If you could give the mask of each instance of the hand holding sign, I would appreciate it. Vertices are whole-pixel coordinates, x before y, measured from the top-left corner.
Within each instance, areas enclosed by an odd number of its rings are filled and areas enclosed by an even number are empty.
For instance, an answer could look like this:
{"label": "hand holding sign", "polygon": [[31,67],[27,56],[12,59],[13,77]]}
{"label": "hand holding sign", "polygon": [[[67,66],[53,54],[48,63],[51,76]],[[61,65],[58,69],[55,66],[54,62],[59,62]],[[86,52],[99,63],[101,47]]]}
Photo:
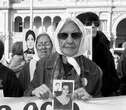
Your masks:
{"label": "hand holding sign", "polygon": [[44,84],[42,84],[42,85],[32,91],[32,94],[38,97],[43,99],[47,99],[53,95],[50,94],[52,94],[49,88]]}
{"label": "hand holding sign", "polygon": [[91,95],[82,87],[77,89],[74,91],[73,97],[76,99],[84,100],[85,101],[91,98]]}

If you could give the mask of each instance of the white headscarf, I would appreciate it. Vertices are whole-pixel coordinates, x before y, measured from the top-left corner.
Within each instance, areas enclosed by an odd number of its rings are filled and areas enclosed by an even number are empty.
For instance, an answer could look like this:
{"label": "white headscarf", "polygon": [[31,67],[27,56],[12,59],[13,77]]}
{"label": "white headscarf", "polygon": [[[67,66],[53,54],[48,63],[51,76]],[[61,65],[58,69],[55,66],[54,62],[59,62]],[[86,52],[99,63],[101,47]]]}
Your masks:
{"label": "white headscarf", "polygon": [[[86,31],[84,26],[78,19],[74,18],[68,18],[63,20],[58,24],[58,25],[54,34],[54,38],[55,46],[56,51],[60,54],[66,56],[68,63],[72,65],[76,71],[78,75],[80,75],[80,71],[81,71],[79,66],[77,62],[74,57],[76,57],[84,54],[85,51],[84,46],[85,48],[85,43]],[[62,28],[65,24],[65,23],[69,21],[73,21],[78,27],[82,33],[82,36],[78,52],[74,56],[70,57],[67,56],[63,54],[61,50],[60,49],[58,37],[57,37],[59,32],[60,32]]]}
{"label": "white headscarf", "polygon": [[36,67],[37,60],[38,62],[40,58],[39,59],[38,53],[36,47],[36,40],[34,44],[34,48],[35,54],[34,53],[33,57],[30,61],[29,66],[30,77],[30,81],[32,81]]}

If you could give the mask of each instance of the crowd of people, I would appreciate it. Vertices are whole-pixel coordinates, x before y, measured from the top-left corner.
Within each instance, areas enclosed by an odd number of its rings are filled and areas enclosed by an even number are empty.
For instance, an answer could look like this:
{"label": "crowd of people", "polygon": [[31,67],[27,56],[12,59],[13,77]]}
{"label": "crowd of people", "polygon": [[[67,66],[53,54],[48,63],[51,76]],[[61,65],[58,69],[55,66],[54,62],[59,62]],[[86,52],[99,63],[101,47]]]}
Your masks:
{"label": "crowd of people", "polygon": [[[71,94],[73,99],[85,100],[89,99],[93,97],[104,97],[122,95],[126,95],[125,66],[126,66],[125,59],[125,54],[123,54],[118,68],[121,68],[121,77],[118,76],[118,72],[115,67],[114,61],[114,57],[110,51],[110,42],[107,38],[104,33],[98,30],[100,23],[99,17],[91,12],[87,12],[79,15],[73,18],[67,18],[60,21],[54,33],[51,35],[45,32],[41,33],[36,36],[33,30],[26,31],[25,41],[27,45],[27,49],[24,51],[22,42],[17,42],[13,44],[12,51],[12,58],[10,62],[7,67],[0,63],[0,89],[3,89],[3,93],[4,97],[15,97],[30,96],[28,97],[36,96],[43,99],[46,99],[54,97],[52,93],[53,89],[53,79],[64,80],[74,80],[75,84],[74,89],[74,93]],[[83,55],[85,51],[84,49],[86,36],[86,26],[92,27],[92,60],[91,60]],[[4,53],[4,43],[0,40],[0,58],[1,60]],[[64,94],[62,92],[61,96],[55,97],[58,101]],[[63,89],[68,89],[70,88],[64,85]],[[72,100],[68,98],[70,97],[66,97],[67,100]]]}

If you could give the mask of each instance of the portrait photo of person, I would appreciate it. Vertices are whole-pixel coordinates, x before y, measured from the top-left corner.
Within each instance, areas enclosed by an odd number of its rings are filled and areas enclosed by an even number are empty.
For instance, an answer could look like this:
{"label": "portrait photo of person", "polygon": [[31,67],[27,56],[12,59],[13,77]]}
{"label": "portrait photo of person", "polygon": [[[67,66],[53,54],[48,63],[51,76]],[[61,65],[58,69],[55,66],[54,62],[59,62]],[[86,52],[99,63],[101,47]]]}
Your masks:
{"label": "portrait photo of person", "polygon": [[56,82],[54,85],[54,91],[61,91],[61,86],[60,82]]}
{"label": "portrait photo of person", "polygon": [[[72,97],[73,92],[73,88],[74,84],[73,81],[61,80],[61,87],[61,91],[59,91],[56,95],[56,91],[53,91],[55,95],[53,103],[53,106],[54,110],[73,110],[73,105],[71,97]],[[54,83],[56,84],[60,84],[60,83]]]}
{"label": "portrait photo of person", "polygon": [[36,36],[33,30],[28,30],[26,33],[25,38],[26,50],[24,52],[25,60],[28,62],[32,59],[34,54],[35,54],[34,47],[35,42],[36,38]]}

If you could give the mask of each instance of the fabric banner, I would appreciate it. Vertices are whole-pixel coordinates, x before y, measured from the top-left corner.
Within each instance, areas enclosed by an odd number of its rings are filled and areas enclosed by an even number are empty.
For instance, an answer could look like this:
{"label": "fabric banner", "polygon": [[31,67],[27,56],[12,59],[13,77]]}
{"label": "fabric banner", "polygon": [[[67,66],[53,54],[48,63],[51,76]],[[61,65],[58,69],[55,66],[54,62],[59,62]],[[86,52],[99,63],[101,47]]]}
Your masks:
{"label": "fabric banner", "polygon": [[[20,98],[4,98],[0,99],[0,110],[53,110],[52,107],[52,101],[50,100],[42,100],[35,97],[24,97]],[[119,97],[115,97],[99,98],[93,98],[90,100],[85,102],[83,101],[77,101],[79,100],[74,101],[74,110],[126,110],[126,96],[117,96]]]}

